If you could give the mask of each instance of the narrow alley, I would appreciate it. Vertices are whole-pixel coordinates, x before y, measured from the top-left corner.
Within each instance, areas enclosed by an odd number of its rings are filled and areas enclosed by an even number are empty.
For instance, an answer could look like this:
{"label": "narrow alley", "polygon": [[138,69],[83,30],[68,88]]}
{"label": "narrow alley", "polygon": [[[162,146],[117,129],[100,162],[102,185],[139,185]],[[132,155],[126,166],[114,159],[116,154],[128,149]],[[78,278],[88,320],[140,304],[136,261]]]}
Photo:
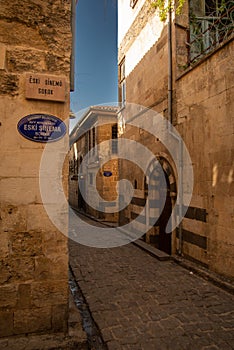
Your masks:
{"label": "narrow alley", "polygon": [[[234,349],[234,318],[233,299],[232,295],[202,278],[178,265],[173,260],[165,261],[160,261],[156,259],[132,244],[110,249],[101,249],[84,246],[70,240],[70,266],[76,281],[80,288],[87,303],[93,318],[101,333],[104,342],[109,350],[116,349],[131,349],[160,350],[169,349],[178,350],[187,349],[192,350],[207,349]],[[94,222],[95,227],[104,225]]]}

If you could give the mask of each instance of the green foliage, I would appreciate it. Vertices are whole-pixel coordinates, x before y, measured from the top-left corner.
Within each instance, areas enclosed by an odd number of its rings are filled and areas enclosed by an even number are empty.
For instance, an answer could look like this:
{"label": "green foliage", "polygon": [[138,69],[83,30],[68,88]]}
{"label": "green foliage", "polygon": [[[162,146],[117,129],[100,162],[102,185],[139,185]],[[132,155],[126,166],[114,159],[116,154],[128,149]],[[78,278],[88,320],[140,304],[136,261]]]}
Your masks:
{"label": "green foliage", "polygon": [[182,8],[186,0],[149,0],[151,1],[151,5],[159,11],[159,16],[161,20],[161,21],[165,21],[167,18],[168,12],[171,11],[176,10],[176,14],[180,14],[182,10]]}
{"label": "green foliage", "polygon": [[226,0],[222,0],[220,6],[218,10],[221,12],[223,12],[225,8],[226,4]]}

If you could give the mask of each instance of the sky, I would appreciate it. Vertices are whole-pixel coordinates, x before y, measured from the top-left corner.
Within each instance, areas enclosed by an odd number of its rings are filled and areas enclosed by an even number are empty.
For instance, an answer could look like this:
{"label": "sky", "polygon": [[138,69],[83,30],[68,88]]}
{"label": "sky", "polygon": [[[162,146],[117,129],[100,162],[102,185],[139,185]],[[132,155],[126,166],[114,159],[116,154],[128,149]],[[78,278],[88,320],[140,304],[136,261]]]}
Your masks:
{"label": "sky", "polygon": [[117,102],[117,0],[78,0],[76,11],[76,41],[75,64],[75,91],[71,93],[71,110],[77,115],[81,113],[76,113],[92,105],[105,104],[109,104],[112,102]]}

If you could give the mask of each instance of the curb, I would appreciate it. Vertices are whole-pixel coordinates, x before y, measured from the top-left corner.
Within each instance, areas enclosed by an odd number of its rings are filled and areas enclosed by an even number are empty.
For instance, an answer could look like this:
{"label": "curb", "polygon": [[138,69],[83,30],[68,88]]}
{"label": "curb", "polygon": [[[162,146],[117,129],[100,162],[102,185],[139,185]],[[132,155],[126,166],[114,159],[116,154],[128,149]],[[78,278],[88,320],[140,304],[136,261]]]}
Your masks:
{"label": "curb", "polygon": [[218,287],[233,295],[234,295],[234,286],[233,282],[229,280],[229,279],[217,274],[216,273],[205,268],[185,258],[178,256],[172,256],[172,260],[180,266],[190,271],[206,280],[211,282]]}

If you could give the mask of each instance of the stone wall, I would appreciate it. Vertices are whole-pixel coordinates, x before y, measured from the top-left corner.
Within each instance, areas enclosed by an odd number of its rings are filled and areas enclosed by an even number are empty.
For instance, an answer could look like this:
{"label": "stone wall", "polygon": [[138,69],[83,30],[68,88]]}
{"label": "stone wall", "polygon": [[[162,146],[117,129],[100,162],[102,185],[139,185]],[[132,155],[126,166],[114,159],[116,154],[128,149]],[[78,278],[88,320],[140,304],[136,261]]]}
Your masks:
{"label": "stone wall", "polygon": [[168,57],[166,28],[157,43],[156,42],[140,62],[129,75],[126,79],[126,94],[127,102],[132,103],[136,103],[143,106],[147,107],[155,104],[154,109],[161,113],[167,108],[167,84],[168,80],[167,69],[167,59]]}
{"label": "stone wall", "polygon": [[[230,276],[234,276],[233,255],[234,251],[233,228],[233,150],[233,114],[234,104],[232,98],[234,88],[233,79],[233,66],[231,60],[233,54],[234,42],[230,41],[225,45],[186,74],[177,80],[176,88],[178,129],[186,143],[192,159],[195,179],[193,195],[191,206],[203,209],[205,215],[196,215],[190,211],[182,224],[185,231],[184,253],[204,263],[212,269],[216,271]],[[196,245],[191,239],[192,236],[198,238],[200,243]]]}
{"label": "stone wall", "polygon": [[[39,188],[39,170],[41,158],[44,148],[44,144],[31,141],[22,137],[17,130],[17,124],[20,119],[29,114],[38,113],[52,114],[63,120],[67,119],[69,114],[69,84],[71,41],[71,28],[70,24],[71,8],[71,2],[58,0],[46,1],[23,0],[19,2],[0,0],[0,102],[1,106],[0,125],[0,237],[1,241],[0,252],[1,269],[0,280],[0,337],[40,333],[67,332],[68,304],[68,266],[67,239],[51,222],[44,209]],[[25,72],[32,73],[44,73],[66,78],[66,90],[65,103],[36,100],[26,100],[25,95]],[[64,185],[67,177],[67,165],[64,169]],[[68,143],[68,138],[64,137],[64,148]]]}
{"label": "stone wall", "polygon": [[[101,112],[94,121],[91,121],[92,114],[87,122],[88,129],[74,144],[69,153],[70,164],[69,185],[69,202],[72,207],[83,210],[90,215],[98,219],[102,219],[103,221],[116,222],[118,221],[117,198],[116,186],[118,179],[118,159],[112,159],[107,162],[103,162],[104,159],[112,154],[112,127],[117,122],[115,114],[109,116],[107,115],[102,116]],[[84,186],[84,190],[87,196],[85,202],[79,194],[79,185]],[[84,164],[82,170],[80,160],[85,158],[85,157],[89,151],[87,167]],[[100,210],[95,209],[97,192],[101,198],[100,197],[99,206]],[[98,148],[94,151],[92,150],[93,146],[93,131],[95,127],[95,144]],[[110,172],[113,174],[109,177],[105,177],[103,172]],[[75,154],[74,147],[77,149],[77,155]],[[83,177],[81,181],[80,175]],[[95,174],[97,175],[95,180]],[[104,203],[105,201],[109,203]]]}
{"label": "stone wall", "polygon": [[[233,69],[231,59],[233,55],[233,39],[220,45],[218,49],[205,57],[193,67],[187,67],[187,50],[188,8],[186,3],[182,14],[173,25],[173,70],[174,74],[173,87],[173,123],[182,137],[192,159],[195,180],[192,200],[182,224],[182,254],[217,272],[230,277],[234,277],[234,268],[232,258],[234,250],[233,233],[233,194],[232,190],[233,182],[233,102],[231,98],[233,91]],[[160,36],[139,62],[136,59],[134,68],[126,78],[126,98],[128,103],[135,103],[151,108],[168,118],[168,64],[167,27],[165,26]],[[135,179],[140,187],[135,189],[133,201],[120,215],[121,223],[126,223],[135,218],[141,211],[145,204],[145,197],[143,185],[144,181],[140,171],[134,165],[121,163],[120,168],[121,176],[126,177],[134,184]],[[175,170],[170,154],[160,143],[147,136],[143,131],[126,128],[124,135],[145,145],[151,149],[157,158],[162,157]],[[120,61],[123,56],[127,58],[130,47],[130,42],[125,48],[125,39],[119,45]],[[179,230],[172,235],[172,253],[177,252],[179,245]],[[178,185],[178,175],[174,170],[174,181],[175,192]],[[138,39],[139,33],[145,29],[139,27],[137,36],[132,38],[131,44]],[[130,35],[134,28],[130,26],[125,38]]]}

